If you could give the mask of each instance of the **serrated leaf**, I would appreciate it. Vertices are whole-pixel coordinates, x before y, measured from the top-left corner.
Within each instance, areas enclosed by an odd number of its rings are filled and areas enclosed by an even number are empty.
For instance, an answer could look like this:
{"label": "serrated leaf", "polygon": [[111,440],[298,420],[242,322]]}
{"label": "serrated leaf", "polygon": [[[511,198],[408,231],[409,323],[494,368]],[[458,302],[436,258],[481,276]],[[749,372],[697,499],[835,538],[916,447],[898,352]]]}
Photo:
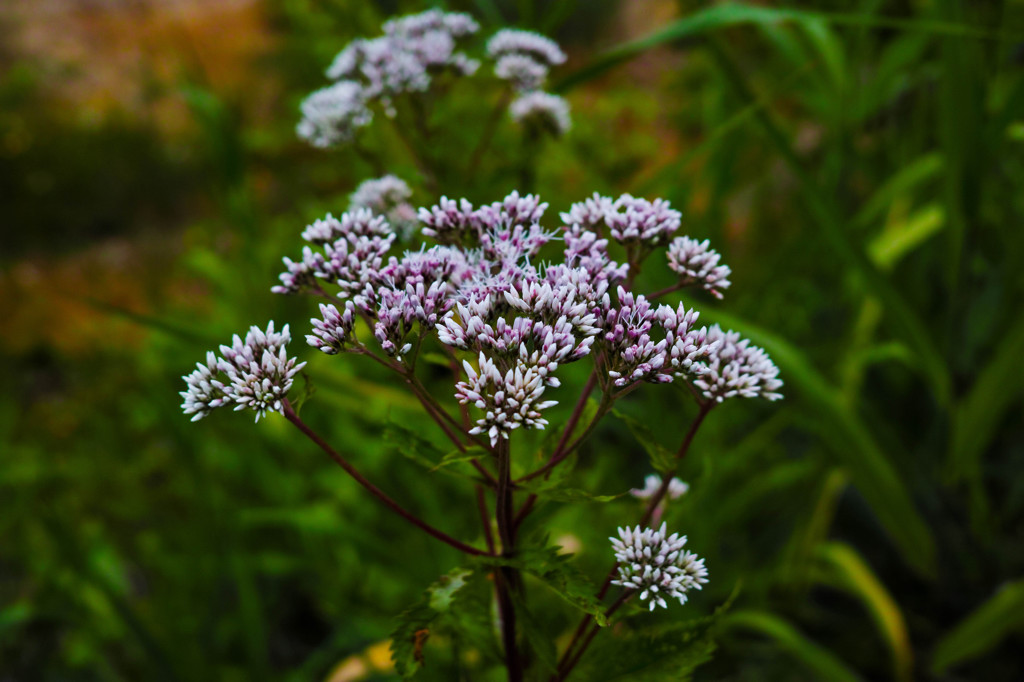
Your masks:
{"label": "serrated leaf", "polygon": [[489,456],[491,452],[480,446],[471,446],[464,451],[458,450],[454,450],[444,455],[439,463],[432,467],[430,471],[436,471],[445,467],[462,462],[466,462],[484,457]]}
{"label": "serrated leaf", "polygon": [[531,493],[543,500],[550,500],[554,502],[610,502],[626,495],[629,491],[615,495],[597,495],[578,487],[567,487],[551,483],[551,481],[542,481],[538,484],[530,485],[536,481],[530,481],[519,485],[526,493]]}
{"label": "serrated leaf", "polygon": [[423,599],[399,616],[398,623],[391,634],[391,651],[396,670],[402,677],[407,678],[415,674],[425,664],[424,647],[431,634],[435,621],[450,611],[458,592],[467,585],[472,570],[460,567],[443,576],[428,588]]}
{"label": "serrated leaf", "polygon": [[481,557],[476,560],[487,565],[514,568],[538,578],[567,602],[586,613],[590,614],[599,625],[605,626],[608,622],[605,612],[606,607],[595,597],[597,590],[586,576],[569,562],[572,555],[560,555],[556,546],[542,549],[521,549],[514,558],[500,557]]}
{"label": "serrated leaf", "polygon": [[658,442],[648,427],[633,417],[613,408],[612,414],[624,422],[634,436],[650,457],[652,467],[662,475],[673,471],[676,465],[676,460],[674,454]]}
{"label": "serrated leaf", "polygon": [[609,638],[591,649],[581,662],[580,679],[604,682],[661,682],[665,680],[687,680],[698,666],[708,661],[715,648],[714,636],[731,599],[711,616],[682,623],[646,627]]}
{"label": "serrated leaf", "polygon": [[[385,441],[393,444],[401,455],[432,472],[439,471],[446,474],[463,478],[474,478],[470,475],[464,474],[449,466],[459,461],[464,453],[457,451],[446,454],[439,448],[431,442],[423,438],[416,433],[390,420],[385,427],[383,435]],[[465,457],[471,459],[478,455]],[[467,453],[474,449],[470,448]]]}

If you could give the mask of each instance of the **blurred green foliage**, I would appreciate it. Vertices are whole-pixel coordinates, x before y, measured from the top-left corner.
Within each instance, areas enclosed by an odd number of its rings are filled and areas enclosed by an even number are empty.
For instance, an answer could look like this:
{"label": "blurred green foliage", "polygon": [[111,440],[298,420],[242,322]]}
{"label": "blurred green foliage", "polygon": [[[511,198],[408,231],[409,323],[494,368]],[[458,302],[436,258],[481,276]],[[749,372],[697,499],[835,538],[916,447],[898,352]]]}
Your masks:
{"label": "blurred green foliage", "polygon": [[[684,232],[711,239],[735,273],[725,303],[695,302],[706,317],[742,331],[766,348],[783,370],[785,402],[729,404],[703,427],[681,474],[692,490],[669,510],[668,520],[707,561],[713,581],[681,610],[650,617],[656,626],[708,615],[742,585],[713,659],[695,672],[698,679],[771,680],[837,679],[1019,680],[1021,579],[1024,574],[1024,437],[1020,366],[1024,343],[1024,161],[1024,14],[1016,3],[844,1],[793,4],[787,10],[681,1],[678,17],[645,39],[617,47],[616,2],[442,2],[474,13],[489,28],[510,22],[555,34],[573,55],[561,88],[573,106],[574,132],[541,150],[534,187],[556,212],[594,191],[666,197],[684,211]],[[268,0],[266,8],[279,42],[257,69],[286,93],[263,121],[247,120],[243,107],[191,73],[176,85],[195,125],[171,141],[146,122],[114,118],[96,127],[55,115],[29,64],[10,67],[0,77],[4,155],[0,162],[4,281],[21,258],[52,258],[101,237],[173,230],[171,255],[137,287],[156,290],[145,313],[110,304],[96,309],[110,324],[109,344],[72,352],[46,338],[0,355],[0,433],[0,677],[39,680],[323,680],[339,662],[387,640],[397,617],[460,558],[377,507],[356,485],[274,417],[253,425],[242,415],[219,415],[195,426],[178,411],[180,376],[208,349],[245,327],[272,319],[304,329],[310,303],[270,295],[280,256],[295,251],[303,224],[344,206],[347,192],[379,171],[350,151],[320,152],[302,147],[293,134],[297,102],[320,83],[322,68],[345,42],[422,3]],[[391,494],[457,537],[475,538],[474,502],[455,477],[423,474],[384,433],[388,421],[443,443],[413,402],[372,365],[308,354],[316,387],[302,414]],[[519,182],[518,174],[487,159],[472,178],[458,174],[482,124],[480,93],[458,90],[435,116],[441,142],[431,147],[448,195],[496,201]],[[523,531],[552,530],[552,540],[577,553],[575,566],[597,583],[611,559],[605,537],[640,513],[629,497],[601,504],[545,502]],[[571,486],[613,496],[639,484],[652,467],[626,422],[610,418],[581,452]],[[648,426],[655,440],[672,449],[695,409],[670,387],[634,393],[622,411]],[[397,141],[376,130],[367,142],[382,150],[389,171],[415,181],[417,171]],[[424,675],[458,680],[453,654],[435,639]],[[567,607],[537,620],[552,640],[572,629],[576,615]],[[639,290],[659,290],[670,278],[656,267],[642,277]],[[501,130],[496,145],[519,145],[513,129]],[[567,370],[562,396],[586,378]],[[120,338],[133,327],[146,331],[139,341]],[[551,422],[565,421],[571,405],[562,404]]]}

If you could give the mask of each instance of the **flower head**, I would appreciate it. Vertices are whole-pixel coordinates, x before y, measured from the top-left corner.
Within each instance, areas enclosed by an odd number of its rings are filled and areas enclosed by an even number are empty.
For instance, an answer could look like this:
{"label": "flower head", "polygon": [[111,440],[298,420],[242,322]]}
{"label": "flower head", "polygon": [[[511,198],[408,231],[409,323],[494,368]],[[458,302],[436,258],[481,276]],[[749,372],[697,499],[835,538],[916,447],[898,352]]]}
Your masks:
{"label": "flower head", "polygon": [[[648,500],[652,498],[662,486],[663,482],[662,477],[656,474],[650,474],[645,479],[645,484],[643,488],[630,490],[630,494],[640,500]],[[667,492],[668,499],[673,500],[677,499],[688,492],[689,485],[677,477],[674,477],[670,480]]]}
{"label": "flower head", "polygon": [[394,175],[389,174],[377,179],[370,179],[362,182],[350,196],[350,211],[361,209],[369,209],[375,216],[384,216],[394,229],[406,237],[414,230],[417,218],[415,209],[409,202],[412,192],[407,183]]}
{"label": "flower head", "polygon": [[668,248],[668,263],[670,268],[680,275],[684,284],[697,284],[717,298],[722,299],[721,290],[727,289],[731,284],[728,278],[732,270],[726,265],[720,265],[721,255],[710,247],[709,240],[700,241],[684,236],[673,239]]}
{"label": "flower head", "polygon": [[548,131],[556,136],[564,135],[571,127],[568,102],[562,97],[538,91],[532,91],[521,95],[511,103],[509,110],[513,120],[521,124],[533,126],[539,129]]}
{"label": "flower head", "polygon": [[720,402],[735,396],[748,397],[760,397],[773,401],[783,397],[777,391],[783,383],[778,377],[779,370],[764,350],[750,344],[749,339],[743,339],[738,332],[731,331],[725,332],[716,324],[708,329],[707,340],[715,348],[703,362],[705,371],[693,383],[707,398]]}
{"label": "flower head", "polygon": [[295,375],[306,365],[286,355],[285,345],[291,340],[287,324],[280,333],[274,332],[274,323],[270,322],[265,332],[255,326],[251,327],[244,340],[235,335],[230,346],[220,345],[221,357],[209,351],[205,363],[198,363],[195,371],[183,377],[187,385],[186,391],[179,392],[184,400],[182,408],[185,413],[193,415],[193,422],[202,418],[215,408],[231,404],[238,410],[247,408],[255,411],[257,421],[269,411],[280,412]]}
{"label": "flower head", "polygon": [[366,94],[358,82],[344,80],[314,92],[301,103],[302,118],[296,129],[299,137],[306,140],[314,146],[324,148],[353,139],[356,129],[368,125],[372,120],[373,114],[367,107]]}
{"label": "flower head", "polygon": [[531,57],[541,64],[549,66],[560,65],[566,61],[566,56],[557,43],[543,35],[529,31],[514,29],[502,29],[493,35],[489,40],[486,47],[488,55],[496,59],[511,54],[517,54]]}
{"label": "flower head", "polygon": [[683,549],[688,538],[675,534],[668,536],[664,522],[658,530],[636,528],[618,528],[619,538],[610,538],[618,564],[617,577],[612,583],[628,589],[640,590],[640,600],[649,600],[651,612],[656,606],[667,607],[665,597],[676,598],[683,604],[687,599],[686,592],[692,589],[699,589],[708,582],[704,560]]}

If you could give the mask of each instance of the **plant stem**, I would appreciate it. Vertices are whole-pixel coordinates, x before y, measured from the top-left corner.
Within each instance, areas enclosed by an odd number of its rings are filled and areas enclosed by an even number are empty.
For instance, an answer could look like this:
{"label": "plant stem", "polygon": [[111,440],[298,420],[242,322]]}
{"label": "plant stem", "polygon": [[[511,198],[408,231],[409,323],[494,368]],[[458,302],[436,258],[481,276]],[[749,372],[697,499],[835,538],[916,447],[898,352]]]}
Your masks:
{"label": "plant stem", "polygon": [[676,465],[671,471],[664,474],[662,478],[662,483],[658,490],[651,499],[639,525],[643,526],[648,523],[655,510],[666,495],[672,479],[678,470],[678,464],[687,453],[698,429],[715,403],[710,401],[701,404],[700,410],[687,433],[676,455]]}
{"label": "plant stem", "polygon": [[[523,682],[523,670],[517,644],[515,611],[510,592],[518,583],[518,575],[516,570],[510,567],[503,567],[496,570],[499,609],[502,621],[502,634],[509,682]],[[496,509],[496,518],[499,536],[502,546],[502,557],[512,557],[515,552],[515,532],[512,513],[511,457],[509,440],[500,437],[495,448],[499,466]]]}
{"label": "plant stem", "polygon": [[499,100],[496,106],[492,111],[485,125],[485,128],[477,145],[471,155],[467,172],[467,177],[475,177],[480,163],[484,154],[489,147],[492,141],[502,117],[511,99],[511,91],[506,90]]}
{"label": "plant stem", "polygon": [[460,541],[433,527],[399,504],[365,478],[343,457],[332,448],[317,434],[299,418],[289,402],[285,400],[283,404],[283,415],[327,454],[353,478],[361,485],[393,511],[433,537],[465,553],[476,556],[491,556],[488,552],[475,548]]}
{"label": "plant stem", "polygon": [[[650,501],[638,525],[643,526],[648,523],[656,508],[666,494],[670,483],[678,468],[678,463],[686,456],[698,429],[715,403],[711,402],[700,403],[700,410],[686,434],[676,454],[676,465],[670,472],[666,472],[663,476],[662,484]],[[572,638],[563,658],[565,658],[585,631],[591,620],[591,616],[588,614],[583,617]],[[605,597],[618,568],[618,562],[614,562],[608,574],[597,595],[599,601]]]}
{"label": "plant stem", "polygon": [[[595,623],[587,635],[580,643],[575,652],[571,654],[576,638],[582,634],[583,628],[578,629],[576,635],[559,662],[556,680],[565,680],[582,657],[585,652],[602,627]],[[624,590],[620,597],[606,610],[605,616],[610,617],[627,601],[635,594],[635,590]]]}
{"label": "plant stem", "polygon": [[478,508],[480,515],[487,547],[491,554],[495,554],[495,546],[489,513],[487,507],[485,492],[481,486],[476,485],[476,496]]}

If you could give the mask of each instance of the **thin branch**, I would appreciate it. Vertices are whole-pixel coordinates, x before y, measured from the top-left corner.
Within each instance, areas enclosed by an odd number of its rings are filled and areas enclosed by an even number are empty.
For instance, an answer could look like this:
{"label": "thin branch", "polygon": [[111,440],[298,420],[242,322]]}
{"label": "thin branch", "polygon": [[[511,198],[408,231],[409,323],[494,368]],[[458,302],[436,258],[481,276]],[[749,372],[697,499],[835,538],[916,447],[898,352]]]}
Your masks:
{"label": "thin branch", "polygon": [[467,172],[467,177],[474,177],[477,171],[484,154],[489,147],[500,123],[502,116],[507,108],[511,98],[511,91],[506,91],[499,100],[496,106],[492,111],[485,125],[485,128],[477,145],[470,156]]}
{"label": "thin branch", "polygon": [[283,404],[283,410],[284,416],[317,445],[352,477],[361,485],[393,511],[433,537],[465,553],[476,556],[491,556],[488,552],[473,547],[458,540],[435,528],[404,508],[365,478],[343,457],[332,448],[317,434],[299,418],[289,402],[285,400]]}
{"label": "thin branch", "polygon": [[495,546],[487,504],[484,490],[479,484],[476,488],[476,496],[478,508],[480,515],[487,547],[491,554],[495,554]]}
{"label": "thin branch", "polygon": [[[662,484],[651,500],[638,525],[643,526],[648,523],[656,508],[666,495],[670,483],[678,468],[678,464],[687,454],[697,431],[707,415],[715,404],[714,402],[702,402],[700,406],[700,410],[686,434],[676,454],[676,466],[669,472],[663,474]],[[615,561],[597,595],[598,600],[602,600],[606,595],[616,574],[619,564]],[[585,631],[591,620],[591,616],[587,613],[582,619],[574,634],[569,646],[569,650]]]}
{"label": "thin branch", "polygon": [[[570,655],[575,641],[570,643],[558,664],[558,675],[554,679],[561,681],[566,679],[582,657],[585,652],[602,627],[595,623],[587,635],[580,643],[575,653]],[[620,596],[605,612],[606,617],[610,617],[635,594],[635,590],[626,589]]]}

